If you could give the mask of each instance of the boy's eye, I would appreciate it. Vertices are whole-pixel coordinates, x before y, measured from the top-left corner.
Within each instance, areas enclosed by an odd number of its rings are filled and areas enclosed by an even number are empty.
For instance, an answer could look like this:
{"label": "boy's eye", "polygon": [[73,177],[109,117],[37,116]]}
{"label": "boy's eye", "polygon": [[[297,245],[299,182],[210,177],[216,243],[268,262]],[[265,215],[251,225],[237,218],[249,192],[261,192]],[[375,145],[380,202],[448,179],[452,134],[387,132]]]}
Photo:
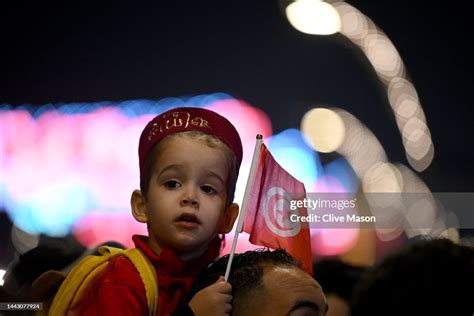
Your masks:
{"label": "boy's eye", "polygon": [[170,180],[166,182],[165,181],[165,186],[170,189],[175,189],[180,187],[181,185],[180,183],[174,180]]}
{"label": "boy's eye", "polygon": [[217,192],[213,187],[206,185],[201,187],[201,190],[206,193],[211,194],[217,193]]}

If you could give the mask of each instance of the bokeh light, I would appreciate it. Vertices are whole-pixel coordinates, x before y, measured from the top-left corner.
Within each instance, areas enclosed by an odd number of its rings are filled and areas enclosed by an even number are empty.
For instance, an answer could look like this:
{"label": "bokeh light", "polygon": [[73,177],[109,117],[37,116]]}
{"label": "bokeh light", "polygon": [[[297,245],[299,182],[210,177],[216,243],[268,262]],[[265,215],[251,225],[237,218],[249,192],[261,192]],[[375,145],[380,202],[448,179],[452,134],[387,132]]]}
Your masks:
{"label": "bokeh light", "polygon": [[0,286],[3,286],[4,282],[4,277],[6,273],[6,270],[0,269]]}
{"label": "bokeh light", "polygon": [[378,32],[373,34],[366,36],[364,40],[364,48],[367,57],[380,77],[384,80],[388,82],[395,76],[402,76],[404,70],[401,59],[396,49],[392,43],[383,33]]}
{"label": "bokeh light", "polygon": [[286,15],[291,25],[300,32],[317,35],[328,35],[339,32],[341,26],[341,22],[339,14],[331,4],[318,0],[296,0],[288,5],[285,10]]}
{"label": "bokeh light", "polygon": [[[341,33],[344,35],[362,50],[373,67],[381,81],[385,84],[390,105],[394,114],[403,142],[409,164],[416,170],[420,172],[428,168],[432,161],[434,156],[434,148],[430,133],[427,126],[426,119],[415,89],[413,85],[407,78],[406,70],[402,60],[395,46],[385,34],[375,24],[371,19],[349,4],[345,2],[336,2],[332,4],[341,17]],[[409,142],[404,139],[422,138],[419,134],[411,135],[404,131],[405,123],[411,119],[419,119],[426,127],[426,132],[423,136],[423,149]]]}
{"label": "bokeh light", "polygon": [[365,39],[371,30],[369,27],[369,22],[367,18],[358,10],[352,6],[344,2],[337,2],[332,4],[339,13],[341,18],[341,28],[340,32],[350,39],[355,40],[361,40]]}
{"label": "bokeh light", "polygon": [[91,248],[108,241],[113,241],[118,242],[127,247],[134,247],[131,237],[134,234],[148,235],[146,224],[135,221],[129,209],[125,209],[121,212],[110,213],[105,211],[97,211],[91,210],[79,220],[75,224],[72,230],[77,239],[84,245]]}
{"label": "bokeh light", "polygon": [[336,151],[343,142],[345,135],[345,128],[344,123],[340,116],[334,111],[324,108],[315,108],[305,113],[301,123],[301,129],[315,150],[325,153]]}
{"label": "bokeh light", "polygon": [[313,254],[323,256],[332,256],[339,255],[351,249],[357,242],[359,236],[360,230],[357,228],[332,228],[330,229],[313,229],[311,236],[311,245]]}
{"label": "bokeh light", "polygon": [[312,191],[315,189],[314,185],[318,177],[321,176],[321,164],[318,156],[316,152],[312,150],[304,140],[300,131],[296,129],[289,129],[272,136],[268,141],[268,148],[277,162],[289,173],[304,184],[307,191]]}
{"label": "bokeh light", "polygon": [[346,135],[341,145],[337,151],[344,156],[347,161],[348,161],[359,178],[363,179],[365,173],[376,163],[388,161],[383,147],[373,133],[355,117],[347,111],[340,109],[336,109],[336,111],[339,115],[344,123]]}
{"label": "bokeh light", "polygon": [[[338,158],[324,165],[324,177],[327,177],[325,182],[329,184],[327,190],[321,192],[357,192],[359,188],[359,181],[354,171],[346,159],[342,158]],[[337,179],[338,187],[330,184],[332,183],[331,179]]]}
{"label": "bokeh light", "polygon": [[194,106],[206,107],[228,117],[241,133],[244,149],[244,157],[237,190],[236,201],[240,204],[257,133],[269,138],[272,134],[271,122],[266,113],[242,101],[223,93],[182,98],[168,98],[161,100],[130,100],[113,104],[109,102],[64,104],[56,106],[50,104],[35,108],[26,106],[13,109],[7,106],[0,107],[0,148],[1,152],[0,193],[0,207],[6,210],[17,228],[12,231],[12,235],[21,249],[30,249],[31,239],[39,234],[54,236],[64,236],[72,231],[83,244],[91,248],[111,239],[131,247],[131,235],[135,233],[146,233],[146,225],[135,222],[130,213],[129,201],[131,192],[139,186],[138,163],[138,138],[145,124],[158,113],[177,106]]}

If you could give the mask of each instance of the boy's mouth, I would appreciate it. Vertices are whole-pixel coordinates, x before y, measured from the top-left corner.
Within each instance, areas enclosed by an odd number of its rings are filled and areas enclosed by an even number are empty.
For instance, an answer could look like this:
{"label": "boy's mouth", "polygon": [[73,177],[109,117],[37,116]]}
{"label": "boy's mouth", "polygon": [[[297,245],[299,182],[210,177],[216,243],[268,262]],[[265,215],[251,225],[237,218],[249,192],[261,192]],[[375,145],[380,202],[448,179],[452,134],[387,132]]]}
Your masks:
{"label": "boy's mouth", "polygon": [[182,213],[176,220],[176,222],[185,223],[196,224],[200,224],[200,223],[197,217],[193,214],[187,213]]}

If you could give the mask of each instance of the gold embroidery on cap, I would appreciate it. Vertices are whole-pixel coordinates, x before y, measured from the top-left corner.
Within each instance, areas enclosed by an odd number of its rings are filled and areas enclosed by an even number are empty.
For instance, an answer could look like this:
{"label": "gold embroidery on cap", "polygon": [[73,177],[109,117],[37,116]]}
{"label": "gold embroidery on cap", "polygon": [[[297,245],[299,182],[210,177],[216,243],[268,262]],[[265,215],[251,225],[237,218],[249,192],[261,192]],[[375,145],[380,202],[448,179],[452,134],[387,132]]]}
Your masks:
{"label": "gold embroidery on cap", "polygon": [[192,119],[191,124],[202,128],[211,128],[211,127],[208,122],[208,121],[200,117],[196,117]]}
{"label": "gold embroidery on cap", "polygon": [[201,117],[196,116],[196,117],[191,118],[191,113],[186,111],[177,111],[169,114],[170,118],[168,120],[166,114],[162,118],[162,123],[159,125],[156,121],[152,126],[148,135],[148,140],[151,141],[152,139],[158,132],[161,133],[166,130],[166,131],[174,128],[183,127],[186,129],[190,125],[196,126],[200,128],[211,128],[209,122]]}
{"label": "gold embroidery on cap", "polygon": [[151,140],[156,133],[158,132],[159,128],[158,124],[155,122],[152,126],[148,135],[148,140],[151,141]]}
{"label": "gold embroidery on cap", "polygon": [[185,115],[185,128],[187,127],[190,115],[190,113],[188,112],[175,112],[171,113],[171,117],[172,116],[171,120],[166,120],[165,125],[165,129],[168,130],[174,127],[182,127],[183,125],[183,119],[179,116],[183,116],[181,114]]}

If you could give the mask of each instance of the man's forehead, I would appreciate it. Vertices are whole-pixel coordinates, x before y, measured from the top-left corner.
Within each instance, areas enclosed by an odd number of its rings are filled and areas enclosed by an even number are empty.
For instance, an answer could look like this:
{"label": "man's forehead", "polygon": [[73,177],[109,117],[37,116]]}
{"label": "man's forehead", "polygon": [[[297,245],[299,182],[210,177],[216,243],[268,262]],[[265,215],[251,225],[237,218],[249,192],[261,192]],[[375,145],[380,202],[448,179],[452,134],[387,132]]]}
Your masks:
{"label": "man's forehead", "polygon": [[263,280],[273,281],[277,281],[279,283],[285,282],[298,283],[303,282],[306,284],[316,288],[321,288],[314,278],[301,269],[295,266],[289,265],[282,266],[270,265],[265,265],[263,268]]}

